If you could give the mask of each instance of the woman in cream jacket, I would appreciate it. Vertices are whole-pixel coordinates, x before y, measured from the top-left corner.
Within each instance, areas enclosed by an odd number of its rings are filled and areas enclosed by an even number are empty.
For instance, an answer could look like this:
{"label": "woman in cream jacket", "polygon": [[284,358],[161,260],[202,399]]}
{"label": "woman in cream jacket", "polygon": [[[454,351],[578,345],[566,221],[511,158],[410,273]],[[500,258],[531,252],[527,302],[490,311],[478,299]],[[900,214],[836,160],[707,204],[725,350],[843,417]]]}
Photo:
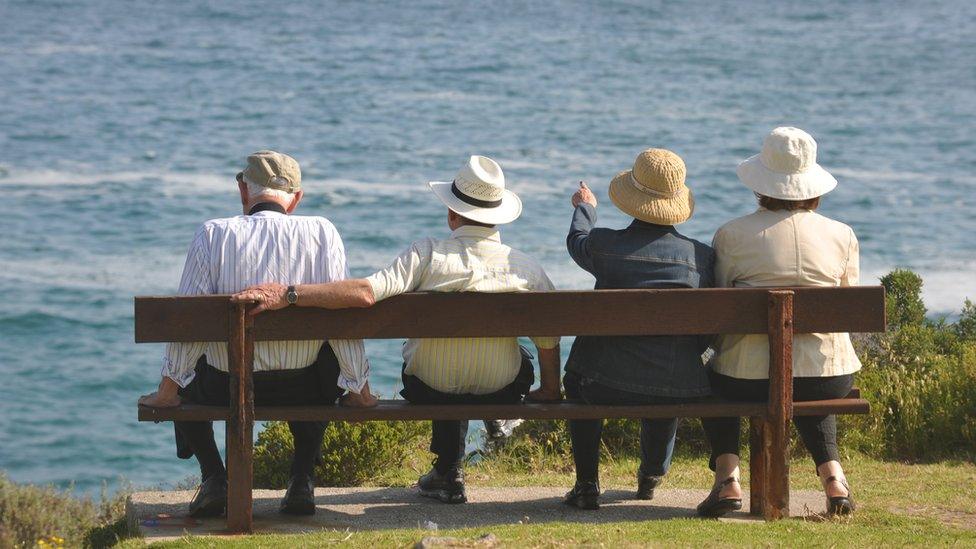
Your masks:
{"label": "woman in cream jacket", "polygon": [[[782,126],[767,134],[761,153],[741,163],[737,171],[740,180],[756,194],[760,205],[758,211],[725,224],[717,232],[712,243],[716,253],[715,283],[717,287],[856,286],[859,274],[858,242],[851,227],[816,213],[821,197],[836,186],[836,180],[816,162],[816,143],[806,131]],[[846,397],[853,384],[853,375],[861,366],[847,333],[796,334],[793,346],[794,399],[799,401]],[[713,392],[730,399],[759,401],[768,399],[769,347],[766,335],[725,335],[717,340],[710,376]],[[793,421],[813,459],[827,497],[828,513],[849,514],[855,509],[839,459],[835,416],[796,417]],[[715,472],[715,485],[709,497],[698,506],[700,515],[718,516],[741,507],[741,489],[738,482],[740,418],[725,418],[705,425],[712,450],[710,466]]]}

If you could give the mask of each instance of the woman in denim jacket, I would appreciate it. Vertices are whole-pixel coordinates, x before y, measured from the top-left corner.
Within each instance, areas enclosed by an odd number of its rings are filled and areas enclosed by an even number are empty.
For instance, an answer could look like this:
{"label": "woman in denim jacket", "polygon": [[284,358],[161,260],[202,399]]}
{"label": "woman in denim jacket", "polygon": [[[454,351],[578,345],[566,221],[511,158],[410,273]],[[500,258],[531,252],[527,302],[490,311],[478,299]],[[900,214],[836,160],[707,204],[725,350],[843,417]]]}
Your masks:
{"label": "woman in denim jacket", "polygon": [[[636,159],[632,169],[618,174],[610,183],[609,196],[618,208],[635,219],[625,230],[595,228],[597,199],[583,182],[572,198],[574,213],[567,241],[568,251],[576,263],[596,278],[595,289],[672,288],[696,288],[713,286],[714,252],[709,246],[680,234],[674,226],[692,217],[694,198],[685,184],[685,166],[679,155],[664,149],[646,149]],[[701,359],[709,339],[695,336],[581,336],[576,339],[566,365],[564,384],[568,397],[595,404],[668,404],[688,402],[709,394],[709,380]],[[566,495],[565,503],[588,510],[599,508],[599,450],[603,420],[569,420],[577,479],[574,488]],[[637,498],[649,499],[670,465],[678,419],[642,419],[640,444],[642,453]]]}

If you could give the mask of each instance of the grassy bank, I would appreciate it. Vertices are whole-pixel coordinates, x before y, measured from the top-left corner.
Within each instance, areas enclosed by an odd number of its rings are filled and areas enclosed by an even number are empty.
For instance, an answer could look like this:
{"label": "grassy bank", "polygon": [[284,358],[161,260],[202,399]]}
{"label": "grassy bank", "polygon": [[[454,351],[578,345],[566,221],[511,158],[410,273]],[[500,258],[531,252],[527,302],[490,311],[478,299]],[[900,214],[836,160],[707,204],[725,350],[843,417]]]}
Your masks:
{"label": "grassy bank", "polygon": [[[316,547],[339,544],[352,547],[383,546],[409,547],[426,536],[447,536],[470,541],[491,532],[503,546],[518,547],[533,546],[542,547],[588,545],[609,547],[645,545],[666,546],[829,546],[976,545],[976,464],[954,461],[925,464],[912,464],[878,460],[855,453],[846,457],[847,468],[860,509],[852,519],[792,519],[769,524],[761,523],[738,524],[696,519],[681,519],[596,524],[565,522],[500,525],[434,532],[417,529],[404,529],[369,532],[325,531],[302,535],[260,535],[237,538],[188,538],[159,545],[165,547]],[[559,470],[558,463],[548,472],[515,470],[503,461],[485,461],[468,468],[469,486],[572,486],[572,472]],[[704,488],[711,480],[702,457],[678,456],[663,488]],[[621,459],[605,464],[601,472],[604,488],[633,489],[636,460]],[[792,465],[794,489],[819,489],[808,459],[796,459]],[[427,463],[418,459],[382,484],[409,485],[426,469]],[[142,540],[128,540],[123,547],[138,547]]]}

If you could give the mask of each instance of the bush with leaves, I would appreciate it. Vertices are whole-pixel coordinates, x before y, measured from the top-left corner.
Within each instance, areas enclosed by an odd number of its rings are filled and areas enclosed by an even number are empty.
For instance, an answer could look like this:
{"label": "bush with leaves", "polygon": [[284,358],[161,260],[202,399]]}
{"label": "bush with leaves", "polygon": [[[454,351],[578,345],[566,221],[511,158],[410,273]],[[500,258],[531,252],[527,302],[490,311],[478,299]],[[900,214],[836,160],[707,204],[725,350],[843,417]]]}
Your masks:
{"label": "bush with leaves", "polygon": [[[322,444],[321,461],[314,469],[315,483],[319,486],[356,486],[372,481],[388,469],[401,467],[409,455],[420,450],[420,441],[430,436],[429,422],[394,421],[388,422],[371,421],[358,423],[332,422],[326,430]],[[290,477],[290,469],[294,446],[293,438],[285,422],[270,422],[260,434],[254,452],[254,481],[256,487],[280,489],[286,487]]]}
{"label": "bush with leaves", "polygon": [[125,495],[121,493],[113,497],[102,496],[101,502],[96,503],[89,498],[74,498],[70,491],[62,491],[49,487],[15,484],[0,472],[0,547],[31,547],[40,546],[63,547],[110,547],[128,535],[124,514]]}
{"label": "bush with leaves", "polygon": [[893,457],[911,459],[937,459],[945,457],[973,458],[976,454],[976,307],[967,299],[959,319],[954,323],[924,318],[925,308],[921,298],[922,279],[910,271],[898,270],[882,278],[888,297],[889,330],[882,334],[870,334],[857,339],[859,355],[864,367],[858,375],[857,383],[872,406],[870,416],[843,417],[845,444],[880,457]]}

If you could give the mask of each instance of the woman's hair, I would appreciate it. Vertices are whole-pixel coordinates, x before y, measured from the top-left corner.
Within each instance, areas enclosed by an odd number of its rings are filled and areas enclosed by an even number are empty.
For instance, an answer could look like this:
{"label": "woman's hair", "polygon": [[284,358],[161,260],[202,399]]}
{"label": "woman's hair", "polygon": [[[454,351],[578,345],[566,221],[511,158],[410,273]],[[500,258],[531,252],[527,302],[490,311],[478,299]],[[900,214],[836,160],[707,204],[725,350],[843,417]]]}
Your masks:
{"label": "woman's hair", "polygon": [[785,210],[789,211],[802,210],[808,210],[812,211],[817,209],[820,204],[821,197],[817,197],[804,200],[787,200],[774,198],[755,193],[760,206],[768,210],[773,211]]}

